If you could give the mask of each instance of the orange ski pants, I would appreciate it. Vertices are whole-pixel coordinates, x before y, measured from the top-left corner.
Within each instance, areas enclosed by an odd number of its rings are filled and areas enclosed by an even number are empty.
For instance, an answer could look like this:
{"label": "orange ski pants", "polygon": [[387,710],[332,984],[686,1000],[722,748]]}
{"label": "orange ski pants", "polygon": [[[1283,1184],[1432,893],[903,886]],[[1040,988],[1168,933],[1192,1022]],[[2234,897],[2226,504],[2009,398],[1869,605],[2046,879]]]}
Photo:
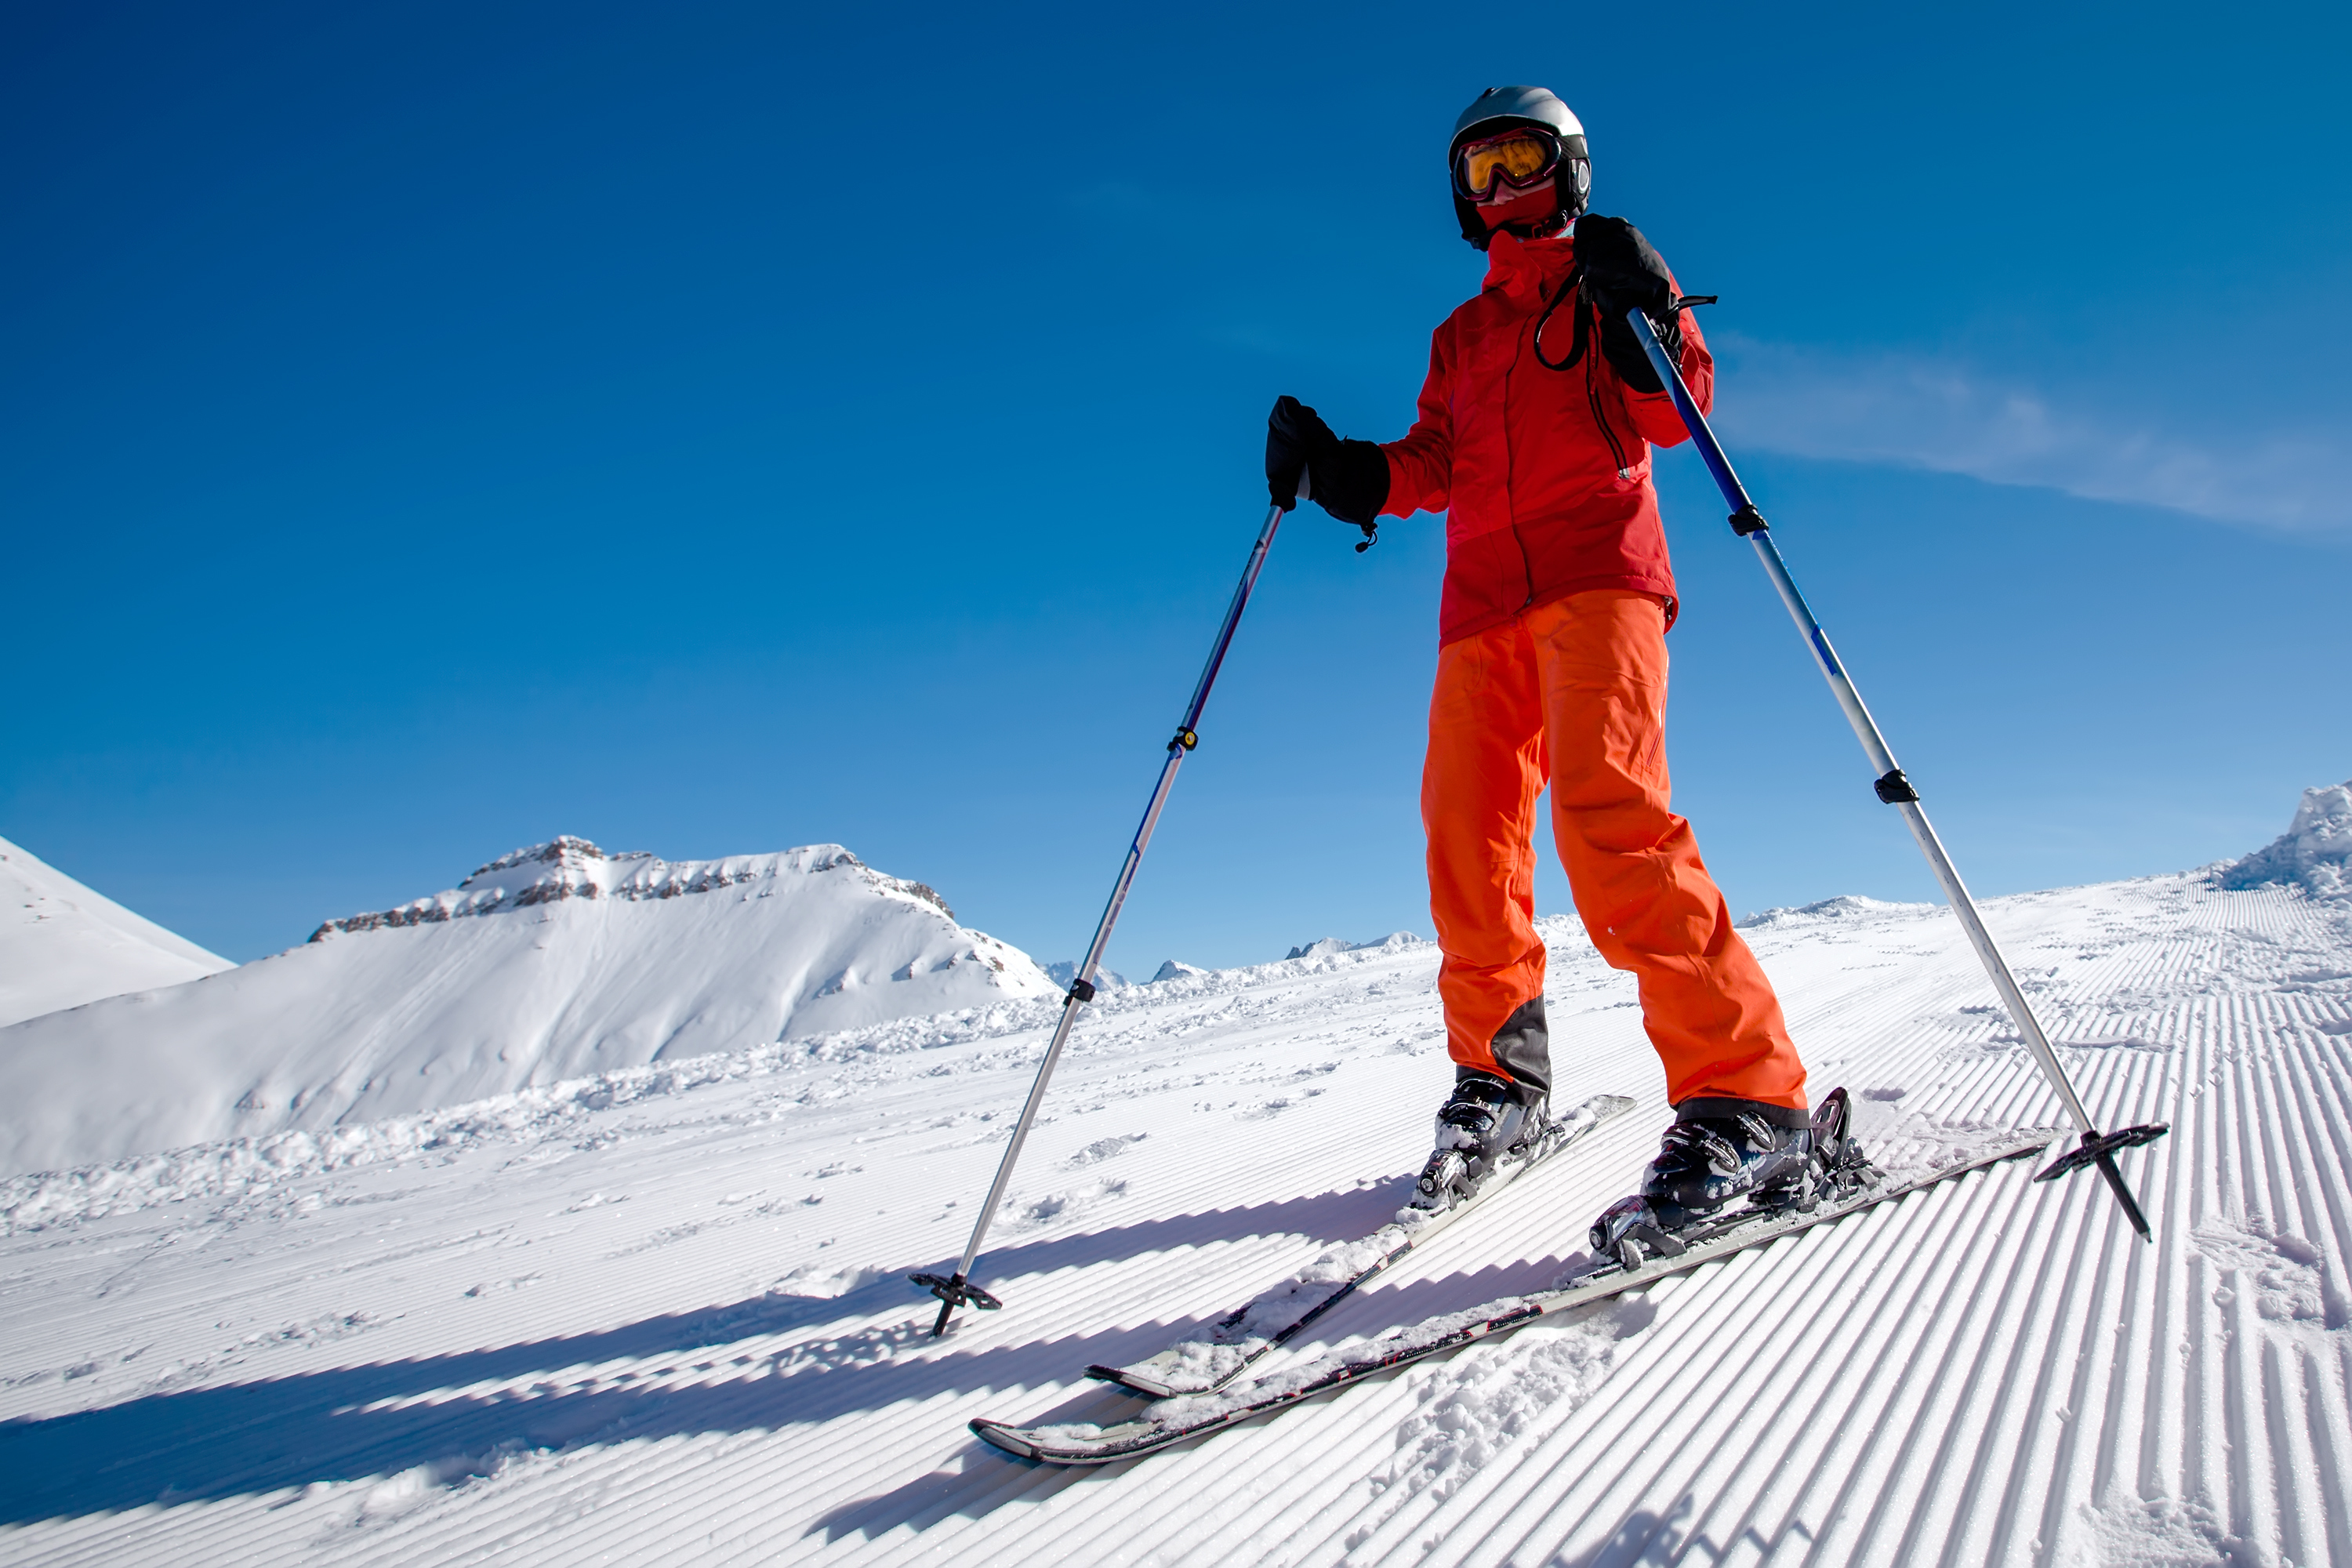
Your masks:
{"label": "orange ski pants", "polygon": [[1646,1030],[1664,1065],[1670,1103],[1717,1095],[1803,1109],[1804,1071],[1772,989],[1702,862],[1689,823],[1671,811],[1663,733],[1668,670],[1664,608],[1653,595],[1609,588],[1580,593],[1530,608],[1514,621],[1445,644],[1440,651],[1423,791],[1433,914],[1443,955],[1439,982],[1453,1061],[1501,1075],[1489,1042],[1517,1007],[1543,994],[1547,952],[1533,926],[1535,805],[1549,780],[1555,840],[1580,917],[1606,963],[1636,974]]}

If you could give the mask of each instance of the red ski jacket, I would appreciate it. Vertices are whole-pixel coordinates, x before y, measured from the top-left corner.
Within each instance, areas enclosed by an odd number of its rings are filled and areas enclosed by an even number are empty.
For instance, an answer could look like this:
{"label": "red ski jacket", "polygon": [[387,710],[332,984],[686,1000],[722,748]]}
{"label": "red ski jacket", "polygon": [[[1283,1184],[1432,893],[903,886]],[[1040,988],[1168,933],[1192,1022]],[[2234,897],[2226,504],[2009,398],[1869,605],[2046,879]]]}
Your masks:
{"label": "red ski jacket", "polygon": [[[1580,361],[1563,373],[1538,364],[1533,339],[1538,319],[1570,271],[1573,241],[1567,237],[1528,242],[1497,233],[1482,291],[1459,308],[1433,333],[1432,363],[1411,432],[1384,447],[1391,482],[1383,512],[1404,518],[1420,510],[1447,511],[1447,563],[1441,605],[1442,644],[1500,625],[1533,605],[1592,588],[1632,589],[1660,596],[1670,626],[1676,611],[1675,585],[1651,475],[1650,446],[1675,446],[1688,437],[1667,393],[1640,394],[1626,386],[1601,352],[1595,326]],[[1711,409],[1713,363],[1690,311],[1682,312],[1682,374],[1703,412]],[[1543,328],[1542,356],[1558,364],[1573,353],[1577,303],[1570,299]]]}

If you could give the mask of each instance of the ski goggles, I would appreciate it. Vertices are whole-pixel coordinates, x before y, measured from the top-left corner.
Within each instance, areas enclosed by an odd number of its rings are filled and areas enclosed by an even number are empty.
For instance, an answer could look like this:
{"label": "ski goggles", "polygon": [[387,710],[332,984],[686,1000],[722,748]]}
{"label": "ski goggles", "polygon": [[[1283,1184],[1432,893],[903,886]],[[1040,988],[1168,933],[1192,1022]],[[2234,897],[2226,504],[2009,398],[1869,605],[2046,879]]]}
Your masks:
{"label": "ski goggles", "polygon": [[1553,174],[1560,160],[1560,143],[1556,137],[1535,128],[1522,127],[1465,145],[1455,154],[1453,172],[1456,193],[1471,200],[1486,199],[1499,184],[1517,189],[1528,186]]}

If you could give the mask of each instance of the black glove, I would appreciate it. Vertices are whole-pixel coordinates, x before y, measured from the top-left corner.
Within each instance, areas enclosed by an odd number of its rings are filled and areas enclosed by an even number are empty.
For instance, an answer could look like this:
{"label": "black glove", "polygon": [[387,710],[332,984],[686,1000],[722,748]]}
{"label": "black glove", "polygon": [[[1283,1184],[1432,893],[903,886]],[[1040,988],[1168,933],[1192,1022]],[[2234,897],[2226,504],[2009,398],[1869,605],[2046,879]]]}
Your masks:
{"label": "black glove", "polygon": [[1389,494],[1390,476],[1386,457],[1376,443],[1338,437],[1312,408],[1286,395],[1278,397],[1269,416],[1265,463],[1271,501],[1286,511],[1296,506],[1300,468],[1307,468],[1311,497],[1337,520],[1355,524],[1370,535]]}
{"label": "black glove", "polygon": [[1638,229],[1622,218],[1586,214],[1576,222],[1573,249],[1584,292],[1601,313],[1601,352],[1622,381],[1637,393],[1662,393],[1664,387],[1625,313],[1638,305],[1650,316],[1670,361],[1679,363],[1683,345],[1674,283],[1663,259]]}

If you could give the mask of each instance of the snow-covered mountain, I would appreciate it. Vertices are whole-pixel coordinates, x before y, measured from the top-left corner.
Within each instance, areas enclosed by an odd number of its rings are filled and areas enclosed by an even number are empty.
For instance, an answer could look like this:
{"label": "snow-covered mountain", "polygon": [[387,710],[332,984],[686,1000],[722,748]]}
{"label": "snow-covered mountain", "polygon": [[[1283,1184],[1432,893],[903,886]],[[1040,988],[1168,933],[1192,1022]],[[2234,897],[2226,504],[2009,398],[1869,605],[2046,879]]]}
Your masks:
{"label": "snow-covered mountain", "polygon": [[126,910],[5,838],[0,838],[0,1026],[125,993],[171,986],[233,967],[226,960]]}
{"label": "snow-covered mountain", "polygon": [[707,861],[666,862],[646,853],[610,855],[580,838],[562,837],[495,859],[452,889],[387,910],[326,922],[304,946],[200,981],[113,999],[0,1028],[0,1173],[73,1166],[222,1138],[306,1130],[444,1107],[589,1074],[1055,992],[1053,982],[1020,950],[961,926],[931,889],[876,872],[836,844]]}
{"label": "snow-covered mountain", "polygon": [[[1058,987],[1066,990],[1076,977],[1080,960],[1061,960],[1044,965],[1044,970]],[[1120,973],[1106,966],[1098,966],[1094,982],[1098,990],[1106,991],[1124,988],[1131,983]]]}
{"label": "snow-covered mountain", "polygon": [[1291,948],[1285,955],[1286,959],[1334,955],[1378,948],[1396,948],[1412,945],[1421,940],[1412,931],[1401,931],[1372,942],[1356,942],[1335,937],[1328,937]]}

